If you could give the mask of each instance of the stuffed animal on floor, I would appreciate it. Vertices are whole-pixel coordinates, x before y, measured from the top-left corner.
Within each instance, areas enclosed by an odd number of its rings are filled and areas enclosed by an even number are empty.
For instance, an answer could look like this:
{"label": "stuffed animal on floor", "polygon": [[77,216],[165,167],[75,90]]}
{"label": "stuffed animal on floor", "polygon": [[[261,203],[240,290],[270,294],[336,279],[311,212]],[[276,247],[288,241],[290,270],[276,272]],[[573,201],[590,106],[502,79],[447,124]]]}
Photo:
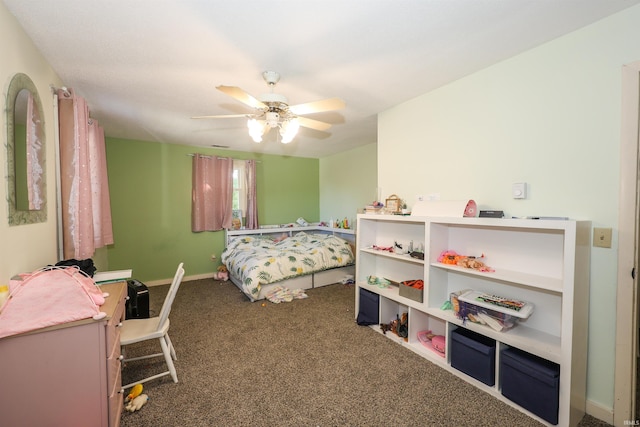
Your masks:
{"label": "stuffed animal on floor", "polygon": [[125,409],[126,410],[130,412],[134,412],[141,409],[148,401],[149,399],[147,394],[140,394],[140,395],[136,397],[126,404]]}
{"label": "stuffed animal on floor", "polygon": [[141,384],[137,384],[135,385],[134,385],[125,399],[125,403],[130,401],[142,394],[143,389],[143,385]]}
{"label": "stuffed animal on floor", "polygon": [[229,274],[226,266],[222,265],[217,268],[217,270],[213,275],[214,280],[224,281],[228,281],[229,279]]}

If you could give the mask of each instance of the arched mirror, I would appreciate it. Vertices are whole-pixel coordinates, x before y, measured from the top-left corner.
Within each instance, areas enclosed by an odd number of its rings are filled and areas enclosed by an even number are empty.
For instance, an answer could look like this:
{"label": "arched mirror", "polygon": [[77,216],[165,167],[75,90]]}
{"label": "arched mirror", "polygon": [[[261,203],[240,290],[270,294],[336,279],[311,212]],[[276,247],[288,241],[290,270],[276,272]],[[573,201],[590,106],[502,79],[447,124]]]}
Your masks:
{"label": "arched mirror", "polygon": [[19,73],[12,78],[7,92],[6,105],[7,141],[7,160],[8,164],[7,187],[9,214],[9,225],[17,225],[43,222],[47,219],[45,150],[45,137],[42,105],[35,85],[27,75]]}

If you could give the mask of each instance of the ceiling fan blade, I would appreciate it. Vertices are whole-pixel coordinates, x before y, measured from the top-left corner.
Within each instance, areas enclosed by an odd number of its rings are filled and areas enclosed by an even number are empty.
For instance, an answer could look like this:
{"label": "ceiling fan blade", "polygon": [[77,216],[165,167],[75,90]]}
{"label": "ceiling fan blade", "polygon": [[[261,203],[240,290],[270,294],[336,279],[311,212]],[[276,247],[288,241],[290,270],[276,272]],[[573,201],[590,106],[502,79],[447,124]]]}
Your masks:
{"label": "ceiling fan blade", "polygon": [[235,114],[233,115],[216,115],[198,116],[190,117],[193,119],[203,119],[222,118],[235,118],[244,117],[248,118],[252,116],[249,114]]}
{"label": "ceiling fan blade", "polygon": [[324,122],[304,117],[297,117],[298,122],[300,126],[302,126],[316,130],[324,131],[330,128],[331,124]]}
{"label": "ceiling fan blade", "polygon": [[238,87],[232,86],[225,86],[221,85],[216,87],[217,89],[243,103],[244,104],[256,109],[263,109],[268,108],[265,104],[254,97],[242,89]]}
{"label": "ceiling fan blade", "polygon": [[328,99],[290,106],[289,105],[289,109],[293,114],[300,115],[310,114],[320,112],[328,111],[337,110],[345,108],[345,103],[342,99],[336,98]]}

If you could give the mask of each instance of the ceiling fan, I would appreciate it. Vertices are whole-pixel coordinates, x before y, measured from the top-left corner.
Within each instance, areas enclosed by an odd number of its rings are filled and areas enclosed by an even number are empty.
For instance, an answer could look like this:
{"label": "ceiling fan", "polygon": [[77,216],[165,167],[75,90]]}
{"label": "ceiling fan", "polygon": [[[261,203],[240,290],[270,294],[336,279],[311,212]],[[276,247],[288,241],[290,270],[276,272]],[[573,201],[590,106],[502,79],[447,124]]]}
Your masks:
{"label": "ceiling fan", "polygon": [[264,134],[273,128],[279,128],[282,143],[289,143],[297,133],[300,126],[322,131],[329,129],[331,124],[301,116],[304,115],[341,109],[345,107],[344,101],[338,98],[333,98],[296,105],[289,105],[286,97],[273,91],[280,78],[279,73],[272,71],[266,71],[262,73],[263,78],[270,88],[270,93],[264,94],[257,98],[238,87],[220,85],[215,88],[230,96],[255,110],[253,113],[228,115],[197,116],[192,118],[196,119],[215,118],[229,118],[244,117],[248,118],[247,125],[249,129],[249,133],[255,142],[261,142]]}

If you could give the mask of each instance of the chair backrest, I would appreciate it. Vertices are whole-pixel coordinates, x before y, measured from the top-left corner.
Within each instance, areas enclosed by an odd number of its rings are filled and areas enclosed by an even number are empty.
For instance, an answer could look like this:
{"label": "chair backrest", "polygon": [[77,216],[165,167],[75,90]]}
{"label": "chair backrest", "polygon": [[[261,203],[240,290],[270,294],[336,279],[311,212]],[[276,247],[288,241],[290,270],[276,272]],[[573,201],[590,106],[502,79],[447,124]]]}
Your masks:
{"label": "chair backrest", "polygon": [[178,267],[172,282],[169,290],[165,298],[161,311],[159,315],[159,320],[158,327],[161,328],[168,318],[171,308],[173,302],[179,287],[183,278],[185,272],[183,267],[183,263],[180,263]]}

